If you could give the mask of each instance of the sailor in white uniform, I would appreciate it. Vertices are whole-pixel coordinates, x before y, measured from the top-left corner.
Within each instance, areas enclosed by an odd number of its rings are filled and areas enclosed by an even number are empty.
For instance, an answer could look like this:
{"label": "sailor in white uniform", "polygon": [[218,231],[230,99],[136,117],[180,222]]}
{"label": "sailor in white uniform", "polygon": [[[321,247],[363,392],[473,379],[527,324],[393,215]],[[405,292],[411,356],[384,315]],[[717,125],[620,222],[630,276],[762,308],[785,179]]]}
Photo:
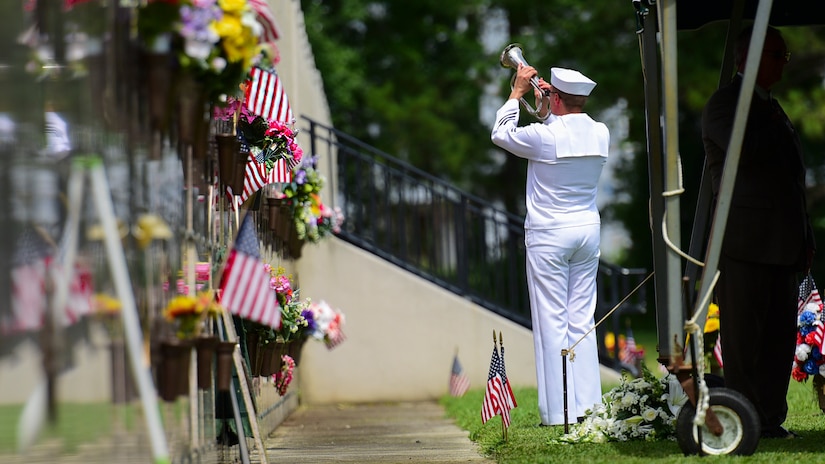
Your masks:
{"label": "sailor in white uniform", "polygon": [[[601,385],[595,330],[583,336],[595,326],[594,315],[597,300],[596,281],[600,252],[600,215],[596,205],[597,185],[608,155],[609,130],[581,110],[596,83],[574,69],[552,68],[550,83],[538,78],[538,87],[545,91],[545,96],[533,88],[530,79],[538,74],[533,67],[520,64],[510,97],[497,112],[491,138],[494,144],[527,161],[525,238],[527,261],[527,274],[536,362],[539,411],[542,425],[565,424],[562,351],[579,342],[567,360],[567,420],[572,421],[584,416],[586,410],[601,402]],[[532,89],[552,114],[542,123],[536,122],[519,128],[519,99]]]}

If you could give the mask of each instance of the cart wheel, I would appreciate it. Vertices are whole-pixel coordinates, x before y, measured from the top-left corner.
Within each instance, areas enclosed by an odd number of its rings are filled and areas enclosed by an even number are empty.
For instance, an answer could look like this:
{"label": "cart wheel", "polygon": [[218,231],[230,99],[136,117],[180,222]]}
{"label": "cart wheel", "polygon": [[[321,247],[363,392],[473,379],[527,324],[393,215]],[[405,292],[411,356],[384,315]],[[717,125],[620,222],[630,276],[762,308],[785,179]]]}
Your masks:
{"label": "cart wheel", "polygon": [[[723,427],[723,432],[721,436],[714,436],[703,423],[701,427],[702,433],[702,453],[709,455],[750,455],[754,453],[758,444],[760,436],[760,423],[757,412],[749,400],[739,393],[731,389],[718,387],[709,389],[709,407],[713,411]],[[676,423],[676,432],[678,445],[685,455],[694,455],[699,454],[699,450],[697,429],[693,423],[695,412],[695,406],[688,402],[680,410]]]}

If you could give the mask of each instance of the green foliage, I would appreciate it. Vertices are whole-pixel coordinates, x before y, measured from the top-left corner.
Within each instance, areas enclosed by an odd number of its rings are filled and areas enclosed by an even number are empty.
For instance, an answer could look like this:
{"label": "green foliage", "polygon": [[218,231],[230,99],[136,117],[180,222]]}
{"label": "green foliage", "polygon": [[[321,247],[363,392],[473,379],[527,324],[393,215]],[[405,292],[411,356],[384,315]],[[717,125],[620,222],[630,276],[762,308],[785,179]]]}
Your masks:
{"label": "green foliage", "polygon": [[[302,0],[310,42],[322,77],[336,128],[491,201],[500,201],[508,211],[523,215],[526,162],[494,147],[489,140],[491,120],[482,120],[479,103],[485,95],[503,101],[509,93],[511,71],[500,69],[499,54],[506,43],[521,42],[526,60],[547,77],[550,66],[575,67],[599,83],[584,109],[598,120],[604,110],[623,103],[628,124],[626,139],[612,141],[633,151],[627,159],[610,159],[616,170],[616,200],[601,211],[605,222],[620,221],[630,233],[633,246],[618,255],[622,265],[652,269],[651,227],[648,215],[650,195],[645,106],[645,77],[641,68],[636,15],[631,3],[556,0],[551,5],[524,0],[387,2],[378,4],[359,0]],[[678,32],[679,151],[682,157],[685,193],[680,197],[682,249],[688,249],[704,159],[700,125],[702,107],[723,78],[719,77],[728,25],[719,21],[695,30]],[[793,55],[783,79],[774,92],[801,133],[810,177],[816,184],[825,186],[825,145],[825,92],[821,85],[825,68],[825,30],[821,27],[790,27],[782,29]],[[506,18],[500,46],[486,50],[479,41],[485,21],[495,17]],[[825,187],[816,187],[811,192],[808,205],[813,218],[825,217]],[[820,243],[825,243],[825,220],[816,231]],[[825,272],[825,262],[815,264],[814,273]],[[521,124],[535,122],[523,114]]]}

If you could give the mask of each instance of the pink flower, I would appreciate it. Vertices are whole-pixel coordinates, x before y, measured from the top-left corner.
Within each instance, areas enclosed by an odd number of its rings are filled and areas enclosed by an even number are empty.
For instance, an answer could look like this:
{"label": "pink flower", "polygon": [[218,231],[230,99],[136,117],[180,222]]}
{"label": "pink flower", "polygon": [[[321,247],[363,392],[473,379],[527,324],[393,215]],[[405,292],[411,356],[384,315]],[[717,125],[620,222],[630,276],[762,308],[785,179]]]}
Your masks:
{"label": "pink flower", "polygon": [[293,358],[288,355],[283,355],[282,357],[283,365],[280,371],[273,374],[274,385],[281,397],[285,395],[290,384],[293,379],[293,373],[295,366]]}

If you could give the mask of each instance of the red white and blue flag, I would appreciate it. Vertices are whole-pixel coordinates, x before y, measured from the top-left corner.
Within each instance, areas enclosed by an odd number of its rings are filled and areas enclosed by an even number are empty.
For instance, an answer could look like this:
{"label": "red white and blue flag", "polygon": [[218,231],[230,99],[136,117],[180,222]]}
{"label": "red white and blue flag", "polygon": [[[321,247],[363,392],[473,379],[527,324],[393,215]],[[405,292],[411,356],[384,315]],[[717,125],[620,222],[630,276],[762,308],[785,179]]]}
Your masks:
{"label": "red white and blue flag", "polygon": [[798,310],[798,314],[802,313],[808,304],[816,304],[820,309],[819,315],[820,319],[814,331],[814,346],[819,347],[821,352],[825,347],[825,321],[821,320],[821,312],[823,303],[819,292],[813,279],[812,275],[808,274],[801,283],[799,289]]}
{"label": "red white and blue flag", "polygon": [[461,397],[468,391],[470,384],[456,353],[453,361],[449,385],[450,395],[456,397]]}
{"label": "red white and blue flag", "polygon": [[[244,187],[243,191],[239,195],[239,204],[243,204],[247,200],[256,192],[268,184],[277,183],[288,183],[292,181],[292,170],[294,166],[291,165],[289,160],[282,158],[276,161],[271,169],[267,172],[265,164],[257,162],[254,158],[250,157],[245,168]],[[230,207],[234,210],[235,201],[230,187],[227,187],[226,195],[230,203]]]}
{"label": "red white and blue flag", "polygon": [[260,38],[260,42],[267,43],[275,42],[280,36],[274,16],[270,8],[267,0],[248,0],[249,4],[256,13],[257,19],[263,28],[263,32]]}
{"label": "red white and blue flag", "polygon": [[509,409],[513,409],[518,406],[508,378],[506,372],[504,356],[505,351],[504,350],[503,341],[500,341],[501,346],[500,359],[500,372],[505,390],[506,396],[505,394],[506,404]]}
{"label": "red white and blue flag", "polygon": [[718,333],[716,340],[713,350],[713,354],[720,368],[724,367],[723,366],[723,362],[721,342],[721,337]]}
{"label": "red white and blue flag", "polygon": [[229,254],[220,282],[220,303],[231,313],[243,318],[277,329],[281,325],[280,312],[275,293],[270,287],[270,277],[260,258],[258,243],[253,222],[250,215],[246,215],[240,228],[233,247]]}
{"label": "red white and blue flag", "polygon": [[[12,262],[11,275],[11,312],[0,312],[0,334],[16,333],[41,329],[49,312],[50,295],[46,289],[57,287],[66,276],[58,266],[61,260],[55,256],[58,251],[56,247],[49,243],[34,229],[25,229],[18,239]],[[71,275],[65,305],[57,320],[59,326],[67,326],[73,324],[92,311],[92,299],[93,289],[91,271],[76,262]]]}
{"label": "red white and blue flag", "polygon": [[294,118],[284,87],[277,73],[265,70],[259,67],[253,67],[250,71],[245,91],[244,104],[248,110],[270,121],[277,120],[290,125]]}
{"label": "red white and blue flag", "polygon": [[501,371],[501,362],[498,351],[497,346],[494,344],[490,368],[481,412],[482,424],[486,422],[497,415],[501,415],[504,428],[509,427],[510,423],[510,418],[509,409],[507,405],[506,393],[504,383],[500,373]]}

